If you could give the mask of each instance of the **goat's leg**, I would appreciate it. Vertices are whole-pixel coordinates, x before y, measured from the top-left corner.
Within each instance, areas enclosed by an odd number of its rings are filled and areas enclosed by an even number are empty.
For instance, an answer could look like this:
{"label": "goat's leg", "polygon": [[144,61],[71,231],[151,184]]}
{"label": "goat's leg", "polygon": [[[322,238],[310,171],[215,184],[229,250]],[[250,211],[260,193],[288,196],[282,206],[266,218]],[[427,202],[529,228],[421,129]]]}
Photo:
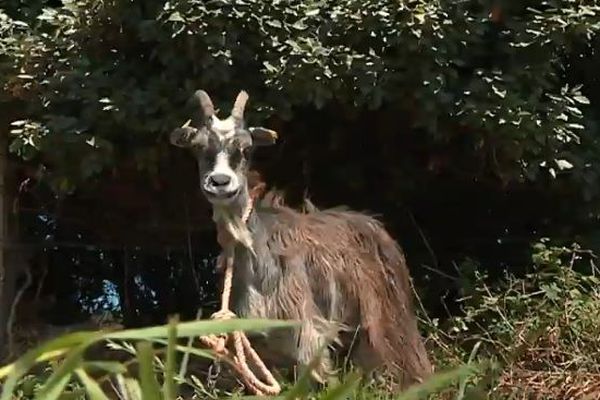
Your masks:
{"label": "goat's leg", "polygon": [[375,373],[381,366],[383,361],[381,357],[374,347],[370,344],[365,332],[360,333],[358,339],[354,345],[352,350],[351,359],[354,365],[359,368],[362,374],[366,377],[373,377]]}
{"label": "goat's leg", "polygon": [[401,390],[408,382],[406,373],[399,365],[386,365],[381,355],[371,344],[366,334],[362,334],[352,352],[351,357],[353,363],[361,372],[364,377],[368,380],[373,380],[380,384],[384,384],[388,388],[393,391]]}
{"label": "goat's leg", "polygon": [[359,333],[357,340],[352,351],[351,357],[354,364],[358,367],[365,373],[370,373],[382,365],[382,359],[377,350],[371,345],[365,331]]}
{"label": "goat's leg", "polygon": [[327,379],[331,374],[333,370],[333,364],[328,346],[330,341],[328,333],[323,329],[319,329],[321,324],[315,323],[315,321],[309,320],[303,323],[299,331],[297,361],[302,372],[313,363],[313,368],[310,375],[319,383],[325,383]]}

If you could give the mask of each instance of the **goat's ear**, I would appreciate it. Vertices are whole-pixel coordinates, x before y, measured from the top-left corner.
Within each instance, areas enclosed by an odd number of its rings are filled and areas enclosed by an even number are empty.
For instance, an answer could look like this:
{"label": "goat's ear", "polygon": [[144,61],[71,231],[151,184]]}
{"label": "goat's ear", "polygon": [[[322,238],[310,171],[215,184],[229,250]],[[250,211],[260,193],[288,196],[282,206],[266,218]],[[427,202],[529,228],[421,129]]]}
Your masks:
{"label": "goat's ear", "polygon": [[172,131],[170,135],[170,140],[171,144],[179,147],[188,148],[196,146],[205,146],[208,140],[206,132],[204,129],[199,130],[195,128],[188,126],[183,126]]}
{"label": "goat's ear", "polygon": [[278,135],[276,131],[271,130],[261,127],[252,127],[248,128],[249,133],[250,132],[254,145],[259,146],[266,146],[275,144],[276,140],[278,139]]}

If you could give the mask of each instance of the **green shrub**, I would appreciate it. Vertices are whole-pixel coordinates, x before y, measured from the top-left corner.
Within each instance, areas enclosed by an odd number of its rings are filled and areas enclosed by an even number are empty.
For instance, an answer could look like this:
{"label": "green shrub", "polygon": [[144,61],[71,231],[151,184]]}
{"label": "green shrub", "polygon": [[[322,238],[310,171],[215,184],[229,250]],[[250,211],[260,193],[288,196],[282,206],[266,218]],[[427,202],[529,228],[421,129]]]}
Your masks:
{"label": "green shrub", "polygon": [[575,245],[568,247],[550,246],[546,240],[534,246],[533,269],[523,277],[516,277],[508,273],[501,282],[489,282],[484,275],[476,272],[472,291],[461,300],[463,314],[452,318],[440,328],[435,322],[429,325],[437,359],[439,365],[455,365],[466,361],[491,360],[490,369],[471,382],[471,387],[495,393],[496,398],[503,398],[500,393],[515,390],[522,394],[535,390],[523,384],[522,387],[506,387],[518,374],[536,376],[540,379],[557,380],[561,377],[571,376],[572,382],[558,385],[567,388],[571,385],[577,388],[577,377],[594,376],[600,372],[597,361],[600,356],[600,328],[597,323],[600,316],[600,274],[594,263],[595,255]]}

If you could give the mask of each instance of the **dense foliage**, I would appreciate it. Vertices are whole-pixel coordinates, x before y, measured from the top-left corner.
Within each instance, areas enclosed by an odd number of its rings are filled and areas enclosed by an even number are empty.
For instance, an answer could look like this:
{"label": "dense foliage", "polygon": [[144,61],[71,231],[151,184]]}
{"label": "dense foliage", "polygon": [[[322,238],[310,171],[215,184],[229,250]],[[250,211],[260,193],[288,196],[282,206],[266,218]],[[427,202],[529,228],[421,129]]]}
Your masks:
{"label": "dense foliage", "polygon": [[[54,189],[71,191],[76,184],[132,157],[140,168],[155,172],[165,133],[184,118],[181,108],[194,88],[205,87],[225,102],[242,86],[252,93],[253,109],[291,119],[296,106],[322,107],[335,102],[351,114],[353,108],[381,109],[392,106],[406,118],[397,125],[399,135],[420,134],[443,146],[460,141],[460,158],[471,160],[465,173],[476,177],[491,171],[505,182],[539,178],[541,174],[571,173],[588,197],[594,194],[597,171],[595,156],[595,132],[585,117],[589,100],[580,91],[587,77],[577,74],[593,55],[599,23],[597,6],[573,1],[522,2],[518,4],[478,1],[372,1],[316,2],[294,1],[157,1],[151,2],[68,0],[64,6],[43,8],[17,2],[2,13],[4,98],[26,102],[13,124],[13,151],[28,159],[36,157],[47,166]],[[451,161],[444,167],[457,170],[462,162]]]}

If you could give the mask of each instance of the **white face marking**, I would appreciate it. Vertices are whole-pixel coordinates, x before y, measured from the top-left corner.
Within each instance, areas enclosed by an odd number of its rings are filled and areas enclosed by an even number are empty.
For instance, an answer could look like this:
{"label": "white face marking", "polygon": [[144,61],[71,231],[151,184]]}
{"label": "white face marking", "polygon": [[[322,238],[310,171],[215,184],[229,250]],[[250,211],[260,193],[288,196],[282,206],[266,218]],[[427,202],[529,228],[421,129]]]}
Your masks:
{"label": "white face marking", "polygon": [[222,140],[230,138],[235,134],[235,124],[234,120],[230,117],[224,120],[221,120],[214,116],[213,115],[211,130],[215,132],[219,137]]}
{"label": "white face marking", "polygon": [[[238,190],[240,185],[239,179],[235,172],[231,167],[229,163],[229,156],[225,151],[221,151],[216,156],[214,165],[211,171],[204,177],[204,189],[213,195],[229,194]],[[229,179],[229,183],[225,185],[216,187],[211,182],[211,178],[220,175],[226,175]]]}
{"label": "white face marking", "polygon": [[225,151],[221,151],[216,155],[214,167],[212,173],[219,174],[225,174],[231,177],[232,179],[236,177],[235,172],[230,166],[229,161],[229,155]]}

